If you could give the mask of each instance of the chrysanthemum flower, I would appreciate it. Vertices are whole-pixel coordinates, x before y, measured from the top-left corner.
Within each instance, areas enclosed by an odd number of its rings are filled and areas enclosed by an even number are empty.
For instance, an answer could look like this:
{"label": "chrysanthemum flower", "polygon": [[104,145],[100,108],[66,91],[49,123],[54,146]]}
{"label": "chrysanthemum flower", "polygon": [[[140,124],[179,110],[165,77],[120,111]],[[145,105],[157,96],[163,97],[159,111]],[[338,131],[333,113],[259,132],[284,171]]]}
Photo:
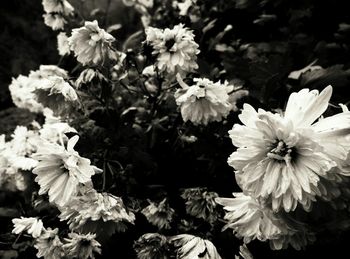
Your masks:
{"label": "chrysanthemum flower", "polygon": [[94,252],[100,254],[101,252],[101,247],[100,249],[101,244],[97,241],[95,239],[96,235],[91,233],[85,234],[70,233],[68,234],[69,238],[65,238],[65,245],[64,243],[63,248],[65,251],[66,255],[72,258],[85,259],[86,259],[90,258],[95,259]]}
{"label": "chrysanthemum flower", "polygon": [[14,104],[18,107],[30,110],[32,112],[37,113],[42,112],[43,108],[43,106],[34,99],[34,94],[31,92],[34,90],[34,86],[29,84],[30,80],[29,78],[25,76],[20,75],[16,78],[13,78],[11,83],[9,86],[10,93]]}
{"label": "chrysanthemum flower", "polygon": [[331,179],[333,174],[337,173],[334,169],[339,168],[342,172],[346,173],[344,164],[348,164],[347,157],[350,150],[348,142],[344,141],[350,130],[350,112],[344,112],[315,122],[324,112],[327,108],[333,87],[329,86],[319,94],[317,90],[310,91],[305,89],[291,95],[288,101],[284,115],[270,113],[260,109],[256,112],[250,105],[245,104],[242,112],[239,117],[244,125],[235,124],[229,133],[234,145],[238,147],[237,151],[232,154],[228,160],[229,165],[235,168],[237,181],[244,192],[254,197],[271,203],[272,208],[276,211],[282,208],[287,212],[295,209],[300,202],[307,211],[317,196],[324,196],[326,191],[320,184],[320,179]]}
{"label": "chrysanthemum flower", "polygon": [[315,234],[310,232],[301,230],[294,230],[289,232],[288,234],[279,236],[277,239],[270,240],[269,244],[272,250],[276,250],[287,249],[289,245],[293,247],[296,250],[300,250],[304,248],[309,244],[312,244],[316,239]]}
{"label": "chrysanthemum flower", "polygon": [[70,49],[68,41],[68,38],[65,32],[60,32],[57,36],[57,48],[60,56],[70,55]]}
{"label": "chrysanthemum flower", "polygon": [[182,117],[185,122],[189,120],[196,125],[201,124],[207,125],[209,122],[216,121],[220,121],[228,115],[232,108],[232,106],[229,101],[229,97],[228,93],[234,88],[226,83],[222,84],[219,82],[215,83],[205,78],[194,78],[195,85],[189,86],[183,82],[181,78],[177,76],[179,83],[182,87],[182,89],[178,89],[175,93],[176,102],[180,107]]}
{"label": "chrysanthemum flower", "polygon": [[201,218],[211,223],[217,220],[218,214],[216,210],[215,211],[216,205],[215,198],[217,198],[218,194],[214,192],[210,192],[205,189],[207,188],[189,188],[184,190],[181,196],[186,202],[186,211],[188,214],[198,218]]}
{"label": "chrysanthemum flower", "polygon": [[58,229],[57,228],[53,230],[51,228],[47,228],[42,234],[39,238],[37,238],[34,246],[38,251],[36,255],[38,258],[43,257],[45,258],[43,259],[59,259],[64,258],[65,254],[63,248],[63,244],[59,238],[57,234],[58,233]]}
{"label": "chrysanthemum flower", "polygon": [[170,207],[166,198],[164,198],[158,205],[157,203],[150,201],[147,202],[151,203],[141,211],[145,216],[149,222],[153,225],[157,226],[160,229],[171,229],[170,224],[173,218],[174,212],[176,211]]}
{"label": "chrysanthemum flower", "polygon": [[70,113],[71,111],[77,103],[78,97],[76,92],[74,88],[67,82],[61,77],[57,76],[52,76],[47,79],[43,79],[39,81],[34,91],[35,96],[36,100],[44,106],[49,108],[53,111],[56,116],[62,116]]}
{"label": "chrysanthemum flower", "polygon": [[227,223],[223,229],[232,228],[238,238],[244,238],[244,242],[248,243],[252,240],[257,239],[261,241],[272,240],[289,233],[289,229],[283,223],[272,211],[272,210],[262,205],[253,198],[246,196],[242,193],[234,193],[235,198],[217,198],[216,202],[224,207],[226,211],[225,219]]}
{"label": "chrysanthemum flower", "polygon": [[211,241],[202,238],[187,234],[181,234],[175,236],[171,238],[171,242],[173,243],[177,250],[176,258],[183,259],[221,259],[221,257],[218,253],[216,248]]}
{"label": "chrysanthemum flower", "polygon": [[80,28],[72,29],[72,35],[68,39],[70,47],[79,62],[85,65],[91,64],[95,65],[99,65],[103,64],[107,60],[117,60],[118,58],[117,52],[112,48],[112,44],[115,40],[115,38],[104,30],[99,27],[96,20],[92,22],[86,21],[84,26]]}
{"label": "chrysanthemum flower", "polygon": [[168,241],[166,237],[160,234],[156,233],[147,233],[143,235],[139,238],[139,239],[135,241],[134,246],[133,246],[136,252],[137,256],[138,259],[147,259],[151,258],[160,259],[165,259],[169,258],[169,253],[170,247],[169,249]]}
{"label": "chrysanthemum flower", "polygon": [[154,51],[151,53],[157,57],[157,61],[156,65],[160,71],[166,71],[168,74],[175,75],[179,73],[184,77],[188,72],[192,72],[198,68],[196,61],[197,57],[196,55],[200,52],[198,48],[199,46],[194,40],[194,35],[190,29],[185,28],[183,24],[178,24],[172,29],[167,28],[163,30],[157,28],[149,27],[146,30],[146,43],[152,46]]}
{"label": "chrysanthemum flower", "polygon": [[83,85],[88,83],[93,82],[94,78],[96,81],[96,79],[100,81],[108,81],[103,74],[99,71],[95,69],[87,68],[81,72],[79,76],[75,82],[76,87],[79,88]]}
{"label": "chrysanthemum flower", "polygon": [[90,164],[90,160],[79,156],[78,152],[73,149],[79,138],[78,136],[74,136],[67,142],[67,149],[63,146],[57,144],[45,143],[33,157],[39,161],[37,166],[33,169],[33,173],[38,176],[34,179],[40,186],[39,195],[48,193],[50,202],[53,202],[60,206],[64,206],[77,192],[78,183],[85,184],[91,182],[91,176],[95,174],[94,168]]}
{"label": "chrysanthemum flower", "polygon": [[44,21],[45,24],[49,27],[56,31],[57,30],[62,30],[67,22],[63,16],[61,14],[57,13],[47,13],[43,15]]}
{"label": "chrysanthemum flower", "polygon": [[125,231],[126,227],[126,223],[134,223],[135,217],[133,213],[127,211],[121,198],[112,195],[107,193],[99,193],[92,189],[82,190],[82,194],[75,197],[65,206],[60,208],[61,212],[60,217],[61,220],[67,220],[70,230],[76,230],[83,233],[93,232],[99,234],[109,235],[113,234],[116,229],[118,232]]}
{"label": "chrysanthemum flower", "polygon": [[27,217],[23,217],[19,218],[16,218],[12,219],[13,225],[14,223],[14,228],[11,233],[19,234],[25,231],[27,231],[28,234],[32,235],[33,238],[37,238],[41,236],[42,232],[45,230],[43,224],[43,223],[40,219],[33,217],[25,218]]}

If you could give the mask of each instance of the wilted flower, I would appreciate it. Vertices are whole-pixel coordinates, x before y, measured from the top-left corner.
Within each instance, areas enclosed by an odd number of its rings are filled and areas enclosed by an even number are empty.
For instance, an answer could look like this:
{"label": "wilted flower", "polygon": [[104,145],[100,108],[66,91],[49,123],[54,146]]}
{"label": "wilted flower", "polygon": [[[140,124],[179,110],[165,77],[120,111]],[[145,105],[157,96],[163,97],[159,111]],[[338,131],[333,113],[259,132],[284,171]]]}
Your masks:
{"label": "wilted flower", "polygon": [[92,22],[86,21],[84,26],[80,28],[72,29],[72,35],[68,39],[70,47],[79,62],[85,65],[91,64],[95,65],[99,65],[103,64],[107,60],[117,60],[118,56],[117,52],[112,48],[112,44],[115,40],[115,38],[103,29],[99,28],[97,21],[96,20]]}
{"label": "wilted flower", "polygon": [[101,252],[100,246],[101,246],[99,242],[95,240],[96,235],[91,233],[85,234],[70,233],[68,234],[69,238],[65,238],[65,245],[64,243],[63,248],[65,251],[66,255],[72,258],[85,259],[90,258],[94,259],[95,257],[93,253],[94,252],[100,254]]}
{"label": "wilted flower", "polygon": [[209,122],[216,121],[220,121],[230,113],[232,106],[229,101],[229,97],[228,93],[234,88],[226,82],[223,85],[219,82],[215,83],[205,78],[196,78],[192,81],[196,82],[193,86],[189,86],[183,82],[179,75],[178,78],[179,83],[182,87],[182,89],[178,89],[175,93],[176,102],[180,107],[182,117],[185,122],[189,120],[196,125],[201,124],[207,125]]}
{"label": "wilted flower", "polygon": [[51,143],[45,143],[33,157],[39,161],[37,166],[33,169],[33,173],[38,176],[34,179],[40,186],[39,195],[48,193],[50,202],[54,202],[60,206],[64,206],[77,192],[77,188],[79,183],[85,184],[91,182],[91,176],[95,174],[95,170],[90,164],[90,160],[79,156],[78,152],[73,149],[79,138],[77,135],[68,140],[67,149],[63,146]]}
{"label": "wilted flower", "polygon": [[188,15],[188,12],[191,7],[196,4],[197,0],[185,0],[181,1],[182,0],[178,1],[173,1],[173,5],[176,9],[176,6],[179,10],[179,14],[180,16],[184,16]]}
{"label": "wilted flower", "polygon": [[247,243],[255,239],[262,241],[275,239],[283,235],[289,234],[289,230],[281,220],[274,214],[272,210],[259,203],[253,198],[242,193],[234,193],[235,198],[217,198],[216,202],[224,207],[226,211],[225,219],[227,223],[223,229],[232,228],[238,238],[244,238],[244,242]]}
{"label": "wilted flower", "polygon": [[183,76],[189,72],[192,72],[199,67],[196,62],[197,57],[196,55],[200,52],[198,49],[198,44],[194,40],[194,33],[180,24],[171,29],[167,28],[163,30],[157,28],[149,27],[146,30],[146,43],[152,46],[154,51],[151,53],[157,57],[157,61],[156,65],[159,71],[166,71],[168,74],[175,75],[179,73]]}
{"label": "wilted flower", "polygon": [[23,231],[27,231],[28,234],[32,235],[33,238],[37,238],[41,236],[42,232],[45,230],[42,222],[41,219],[36,218],[32,217],[26,218],[27,217],[23,217],[19,218],[16,218],[12,219],[13,225],[14,223],[14,228],[11,233],[19,234],[23,232]]}
{"label": "wilted flower", "polygon": [[51,228],[47,228],[42,234],[39,238],[37,238],[34,246],[38,251],[36,255],[38,258],[43,257],[45,258],[43,259],[59,259],[63,258],[65,254],[64,255],[63,245],[57,234],[58,233],[58,229],[57,228],[53,230]]}
{"label": "wilted flower", "polygon": [[177,250],[176,258],[181,259],[221,259],[221,258],[212,242],[206,239],[202,239],[202,238],[187,234],[181,234],[175,236],[171,238],[171,242],[173,243]]}
{"label": "wilted flower", "polygon": [[104,234],[113,234],[115,230],[120,231],[125,231],[126,227],[125,223],[134,223],[135,217],[133,213],[127,211],[121,198],[112,195],[107,193],[99,193],[91,188],[84,191],[79,195],[71,199],[71,201],[65,206],[60,208],[61,212],[60,217],[61,220],[68,220],[69,229],[86,233],[91,232],[97,233],[100,231],[109,232]]}
{"label": "wilted flower", "polygon": [[36,100],[44,106],[49,108],[53,111],[55,115],[61,116],[65,114],[69,114],[72,109],[77,102],[78,98],[77,94],[74,88],[67,82],[61,77],[57,76],[52,76],[47,79],[42,79],[38,83],[34,92]]}
{"label": "wilted flower", "polygon": [[186,202],[186,211],[188,214],[198,218],[201,218],[211,223],[216,221],[218,214],[216,210],[216,204],[215,200],[218,196],[218,194],[214,192],[210,192],[205,189],[207,188],[189,188],[184,190],[181,196]]}
{"label": "wilted flower", "polygon": [[[245,192],[256,198],[266,200],[271,203],[273,210],[277,211],[281,208],[288,212],[295,209],[298,203],[302,204],[305,210],[310,209],[311,202],[315,200],[315,196],[324,196],[327,191],[320,184],[320,179],[332,179],[332,174],[339,173],[347,174],[349,168],[347,158],[350,148],[349,144],[345,139],[350,129],[350,112],[345,112],[313,122],[322,115],[327,108],[332,91],[331,85],[319,94],[317,90],[310,91],[305,89],[291,95],[288,101],[284,115],[270,113],[260,109],[256,112],[250,105],[245,104],[242,112],[239,117],[244,125],[235,124],[229,133],[233,143],[238,149],[228,158],[228,163],[235,168],[237,182]],[[330,170],[336,168],[340,171]]]}
{"label": "wilted flower", "polygon": [[57,48],[60,56],[70,55],[70,49],[68,41],[68,38],[65,32],[60,32],[57,36]]}
{"label": "wilted flower", "polygon": [[151,201],[148,201],[150,204],[141,211],[145,216],[150,223],[156,226],[160,229],[170,229],[170,224],[172,220],[175,211],[169,205],[166,198],[165,198],[158,204]]}
{"label": "wilted flower", "polygon": [[140,238],[134,242],[134,248],[137,254],[137,258],[140,259],[147,259],[151,258],[156,259],[168,259],[169,257],[169,250],[170,250],[167,239],[166,237],[160,234],[156,233],[147,233],[143,235]]}

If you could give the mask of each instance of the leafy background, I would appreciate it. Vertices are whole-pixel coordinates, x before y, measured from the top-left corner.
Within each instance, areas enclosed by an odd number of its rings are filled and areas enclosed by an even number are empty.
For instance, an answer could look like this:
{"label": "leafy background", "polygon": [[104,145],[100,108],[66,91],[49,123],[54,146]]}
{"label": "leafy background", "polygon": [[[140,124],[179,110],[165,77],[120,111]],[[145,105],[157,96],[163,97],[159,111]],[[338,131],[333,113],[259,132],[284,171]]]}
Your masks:
{"label": "leafy background", "polygon": [[[261,1],[257,0],[197,1],[204,7],[201,11],[204,19],[193,25],[201,50],[199,57],[200,75],[216,79],[225,79],[242,84],[251,94],[237,105],[241,107],[243,101],[266,109],[283,108],[290,92],[303,88],[321,89],[331,83],[334,88],[333,104],[349,102],[350,19],[346,0],[293,0]],[[205,186],[223,196],[229,196],[232,191],[238,191],[232,170],[226,163],[227,158],[234,148],[225,134],[237,120],[237,114],[231,114],[225,123],[213,123],[204,128],[186,125],[186,131],[197,136],[199,140],[192,147],[177,141],[180,129],[170,125],[179,124],[180,117],[171,117],[163,127],[158,122],[143,136],[127,127],[111,138],[109,143],[95,141],[92,145],[93,151],[87,149],[93,139],[86,138],[81,145],[82,154],[94,158],[99,163],[98,158],[110,143],[118,143],[118,147],[112,150],[110,156],[117,156],[122,164],[128,165],[121,170],[111,165],[107,181],[109,190],[126,194],[131,193],[136,197],[142,197],[145,193],[154,200],[166,193],[172,201],[171,205],[182,211],[179,189],[188,187]],[[41,64],[59,64],[66,68],[71,68],[72,60],[60,61],[56,48],[56,34],[43,24],[41,0],[12,0],[0,7],[0,133],[9,133],[18,125],[28,125],[36,116],[13,106],[8,90],[11,78],[37,68]],[[254,242],[248,246],[256,258],[326,258],[330,257],[345,258],[350,237],[348,233],[328,232],[319,236],[317,242],[300,253],[291,249],[283,251],[271,251],[266,243]],[[114,36],[122,42],[139,28],[138,16],[136,12],[123,6],[121,1],[76,1],[71,1],[76,8],[84,2],[82,13],[88,13],[94,8],[98,8],[109,24],[121,23],[123,27]],[[136,222],[137,228],[131,228],[125,234],[115,235],[103,246],[104,257],[133,258],[132,242],[145,232],[152,232],[157,230],[149,226],[144,218],[139,216]],[[20,215],[23,197],[0,192],[0,249],[8,250],[6,240],[11,229],[9,219]],[[213,230],[212,238],[223,258],[231,258],[240,243],[230,231],[220,232],[221,225]],[[111,131],[110,115],[101,110],[93,113],[91,117],[103,132]],[[304,73],[299,80],[288,79],[289,72],[303,68],[315,60],[324,69]],[[170,12],[162,15],[164,19],[157,21],[161,28],[181,22],[190,24],[188,17],[180,18]],[[35,254],[34,250],[26,249],[20,256],[30,258]],[[137,115],[130,113],[122,121],[129,124]],[[204,33],[202,28],[214,19],[212,26]],[[228,24],[232,25],[232,30],[222,34]],[[164,107],[163,114],[174,107]],[[115,119],[115,127],[121,122]],[[108,14],[103,13],[108,5]],[[114,181],[120,186],[113,186]]]}

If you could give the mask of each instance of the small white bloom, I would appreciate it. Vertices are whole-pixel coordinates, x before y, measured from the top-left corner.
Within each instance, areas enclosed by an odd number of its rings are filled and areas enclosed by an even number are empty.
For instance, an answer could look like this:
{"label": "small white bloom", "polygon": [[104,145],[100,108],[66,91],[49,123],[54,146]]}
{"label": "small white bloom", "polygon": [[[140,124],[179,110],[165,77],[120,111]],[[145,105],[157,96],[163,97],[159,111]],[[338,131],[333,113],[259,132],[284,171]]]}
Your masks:
{"label": "small white bloom", "polygon": [[100,254],[101,252],[101,247],[100,249],[101,244],[97,241],[95,239],[96,235],[91,233],[85,234],[70,233],[68,234],[69,238],[65,238],[65,244],[63,245],[63,249],[65,250],[67,255],[72,258],[86,259],[90,258],[94,259],[95,257],[93,253],[94,252]]}
{"label": "small white bloom", "polygon": [[70,49],[68,41],[68,38],[65,32],[60,32],[57,36],[57,46],[60,57],[61,56],[69,55],[70,53]]}
{"label": "small white bloom", "polygon": [[195,85],[191,86],[186,85],[178,75],[178,80],[183,89],[177,90],[175,94],[176,102],[180,107],[182,117],[185,122],[189,120],[196,125],[201,124],[207,125],[209,122],[216,121],[220,121],[228,115],[232,108],[232,106],[229,101],[229,97],[228,92],[232,91],[232,86],[229,86],[227,82],[223,84],[219,82],[215,83],[205,78],[194,78]]}
{"label": "small white bloom", "polygon": [[84,65],[92,64],[96,65],[100,65],[109,60],[118,60],[118,53],[112,48],[112,44],[115,40],[115,38],[104,30],[99,27],[96,20],[92,22],[86,21],[84,26],[80,28],[72,29],[72,35],[68,39],[70,47],[76,57],[78,61]]}
{"label": "small white bloom", "polygon": [[151,53],[157,57],[156,65],[160,71],[165,71],[171,75],[175,75],[179,73],[183,76],[189,72],[192,72],[198,68],[196,61],[198,52],[200,52],[198,48],[199,46],[194,40],[194,34],[189,29],[184,27],[184,25],[180,24],[171,29],[167,28],[163,30],[158,28],[148,27],[146,30],[146,43],[152,46],[154,51]]}
{"label": "small white bloom", "polygon": [[151,203],[140,212],[147,218],[147,219],[150,223],[156,226],[160,229],[169,229],[171,228],[170,224],[173,218],[173,216],[175,212],[169,205],[166,198],[164,198],[161,202],[157,204],[157,203],[150,201],[147,202]]}
{"label": "small white bloom", "polygon": [[63,248],[63,244],[59,238],[57,234],[58,233],[58,229],[57,228],[53,230],[51,228],[47,228],[42,234],[39,238],[37,238],[34,246],[38,251],[36,255],[38,258],[43,257],[45,258],[43,259],[59,259],[64,258],[65,254]]}
{"label": "small white bloom", "polygon": [[66,0],[43,0],[42,3],[44,10],[47,13],[62,13],[65,15],[72,15],[74,11],[74,9],[72,5]]}
{"label": "small white bloom", "polygon": [[61,14],[57,13],[48,13],[43,15],[44,21],[45,24],[50,27],[54,30],[62,30],[67,22],[63,16]]}

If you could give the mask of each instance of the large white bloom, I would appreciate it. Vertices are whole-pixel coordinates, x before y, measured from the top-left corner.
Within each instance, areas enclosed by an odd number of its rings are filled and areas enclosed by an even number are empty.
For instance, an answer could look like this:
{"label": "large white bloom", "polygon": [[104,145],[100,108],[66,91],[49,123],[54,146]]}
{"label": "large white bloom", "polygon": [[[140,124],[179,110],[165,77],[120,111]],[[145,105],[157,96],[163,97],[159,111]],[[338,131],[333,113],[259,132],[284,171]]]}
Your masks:
{"label": "large white bloom", "polygon": [[170,74],[175,75],[179,73],[184,77],[186,73],[195,71],[194,70],[198,68],[196,61],[197,57],[196,55],[200,52],[198,48],[199,46],[194,40],[194,35],[190,29],[185,28],[183,24],[178,24],[172,29],[167,28],[163,30],[158,28],[148,27],[146,30],[146,42],[153,47],[153,52],[151,53],[157,57],[157,61],[156,65],[160,71],[166,71]]}
{"label": "large white bloom", "polygon": [[196,125],[201,124],[205,125],[213,121],[220,121],[228,115],[233,106],[230,104],[228,92],[232,91],[233,87],[226,82],[222,85],[219,81],[215,83],[205,78],[195,78],[194,80],[195,84],[190,87],[182,81],[182,79],[178,76],[179,83],[182,87],[182,89],[178,89],[175,93],[176,102],[180,107],[182,117],[185,122],[189,120]]}
{"label": "large white bloom", "polygon": [[117,52],[112,48],[112,44],[115,40],[115,38],[104,30],[99,27],[96,20],[92,22],[86,21],[84,26],[79,28],[73,29],[71,37],[67,38],[71,49],[79,62],[85,65],[91,64],[95,65],[99,65],[103,64],[106,60],[117,60],[118,56]]}
{"label": "large white bloom", "polygon": [[267,112],[261,109],[257,110],[245,103],[242,113],[238,116],[244,125],[235,124],[229,133],[233,143],[238,149],[228,158],[228,163],[235,168],[237,181],[245,193],[257,198],[271,203],[272,208],[276,211],[282,208],[287,212],[295,209],[299,202],[306,210],[310,209],[311,203],[318,196],[326,195],[325,184],[320,184],[320,179],[329,179],[338,171],[347,172],[349,162],[347,159],[350,148],[349,143],[344,139],[349,135],[350,125],[350,112],[345,112],[314,122],[326,111],[333,87],[329,86],[319,94],[317,90],[310,91],[305,89],[291,95],[288,101],[284,115]]}
{"label": "large white bloom", "polygon": [[23,231],[27,231],[28,234],[32,235],[33,238],[37,238],[41,236],[42,232],[45,230],[43,224],[43,222],[39,219],[32,217],[28,218],[23,217],[19,218],[16,218],[12,219],[13,225],[14,223],[14,228],[11,233],[19,234],[23,232]]}
{"label": "large white bloom", "polygon": [[34,179],[40,186],[39,195],[48,193],[50,202],[53,202],[60,206],[64,206],[76,194],[79,183],[86,184],[91,181],[91,176],[95,174],[94,167],[90,165],[90,160],[79,156],[78,152],[73,149],[79,138],[78,136],[74,136],[67,142],[67,148],[58,144],[46,143],[42,146],[34,156],[39,162],[37,166],[33,169],[33,173],[38,176]]}
{"label": "large white bloom", "polygon": [[218,253],[216,248],[212,242],[206,239],[203,239],[199,237],[187,234],[181,234],[170,238],[177,250],[176,258],[183,259],[221,259],[221,257]]}

